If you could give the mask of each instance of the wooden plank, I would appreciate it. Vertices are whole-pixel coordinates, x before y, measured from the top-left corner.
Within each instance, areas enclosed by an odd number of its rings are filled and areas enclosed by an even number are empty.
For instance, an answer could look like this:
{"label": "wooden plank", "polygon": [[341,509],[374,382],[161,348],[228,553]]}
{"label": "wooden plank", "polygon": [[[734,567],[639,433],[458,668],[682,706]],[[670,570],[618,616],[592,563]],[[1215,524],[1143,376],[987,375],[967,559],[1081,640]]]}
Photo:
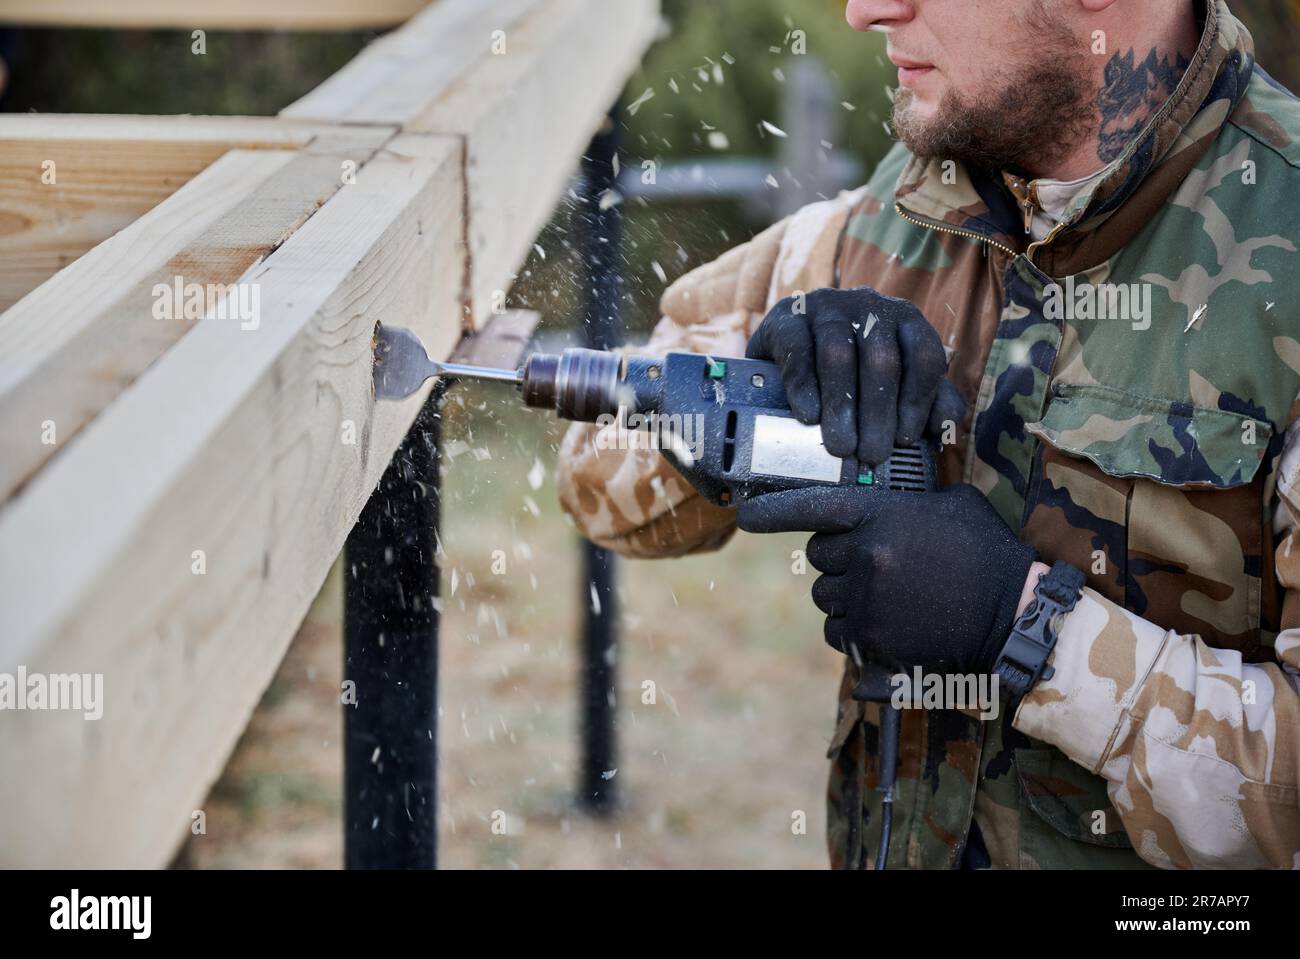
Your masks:
{"label": "wooden plank", "polygon": [[[158,866],[183,837],[355,520],[428,390],[402,403],[375,404],[372,394],[372,334],[379,320],[416,328],[434,356],[447,356],[460,335],[458,314],[464,267],[460,238],[463,189],[457,141],[425,135],[397,138],[248,277],[259,284],[265,323],[254,333],[217,320],[202,320],[106,410],[0,516],[0,671],[102,673],[105,706],[98,722],[70,712],[10,712],[0,724],[0,866]],[[205,573],[194,575],[195,550],[203,550]]]}
{"label": "wooden plank", "polygon": [[[554,209],[576,167],[577,160],[640,59],[658,26],[658,0],[547,0],[530,10],[508,33],[508,55],[484,57],[420,112],[406,128],[465,136],[469,198],[472,315],[480,323],[500,304],[514,274]],[[567,122],[555,122],[561,104]]]}
{"label": "wooden plank", "polygon": [[535,330],[541,319],[541,314],[533,310],[512,309],[493,315],[482,328],[461,341],[451,359],[455,362],[472,365],[509,369],[519,367],[525,358],[525,353]]}
{"label": "wooden plank", "polygon": [[[218,171],[224,190],[184,191],[163,204],[151,215],[76,262],[0,316],[0,504],[10,497],[51,457],[76,440],[78,432],[139,376],[141,372],[194,327],[195,315],[187,315],[178,301],[159,315],[157,288],[169,290],[232,284],[276,248],[342,186],[344,162],[359,168],[392,133],[384,127],[321,135],[262,179],[235,185],[240,201],[229,204],[228,165]],[[186,219],[209,202],[223,204],[218,215],[196,230]]]}
{"label": "wooden plank", "polygon": [[16,114],[0,116],[0,311],[8,307],[91,248],[131,224],[230,149],[287,149],[301,146],[323,130],[320,124],[303,124],[271,118],[197,117],[152,117]]}
{"label": "wooden plank", "polygon": [[[281,116],[300,119],[404,124],[420,113],[447,86],[483,58],[493,56],[494,31],[504,31],[506,44],[501,60],[510,57],[509,32],[522,15],[542,0],[438,0],[400,29],[372,43],[339,72],[281,112]],[[594,51],[584,50],[580,56],[590,56]],[[573,47],[569,49],[570,58],[575,59]],[[622,1],[609,5],[621,7]]]}
{"label": "wooden plank", "polygon": [[261,29],[344,30],[392,26],[402,22],[417,12],[426,0],[276,0],[272,4],[261,0],[114,0],[110,3],[103,0],[0,0],[0,24],[66,27],[155,28],[253,30]]}

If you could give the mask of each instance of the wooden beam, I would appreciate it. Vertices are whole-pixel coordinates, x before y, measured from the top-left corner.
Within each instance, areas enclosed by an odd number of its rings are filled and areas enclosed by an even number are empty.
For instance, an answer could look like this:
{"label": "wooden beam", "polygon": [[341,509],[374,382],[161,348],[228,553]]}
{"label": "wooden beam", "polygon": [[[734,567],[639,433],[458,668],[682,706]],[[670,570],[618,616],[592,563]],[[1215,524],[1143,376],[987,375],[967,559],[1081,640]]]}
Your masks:
{"label": "wooden beam", "polygon": [[[479,324],[496,308],[541,229],[546,225],[577,166],[577,161],[639,61],[658,27],[658,0],[548,0],[531,8],[507,33],[507,55],[485,57],[436,96],[407,124],[407,129],[459,135],[466,139],[472,315]],[[556,111],[563,109],[567,122],[555,123]]]}
{"label": "wooden beam", "polygon": [[418,12],[427,0],[276,0],[272,4],[261,0],[112,0],[111,4],[100,0],[0,0],[0,24],[29,26],[254,30],[263,29],[322,30],[346,30],[394,26]]}
{"label": "wooden beam", "polygon": [[202,320],[91,424],[0,517],[0,671],[102,673],[104,716],[89,722],[78,713],[7,712],[0,728],[0,865],[159,866],[185,834],[355,520],[428,390],[402,403],[376,404],[372,396],[372,334],[380,319],[414,327],[435,356],[447,356],[460,334],[458,315],[464,265],[460,242],[463,187],[457,142],[433,136],[399,136],[248,277],[259,285],[265,322],[254,332],[217,320]]}
{"label": "wooden beam", "polygon": [[[526,11],[541,4],[543,0],[437,0],[400,29],[374,42],[332,77],[281,112],[282,117],[321,121],[377,122],[404,125],[420,113],[442,91],[483,58],[493,56],[494,31],[503,31],[509,56],[509,31]],[[580,56],[590,56],[596,51],[584,50]],[[609,5],[620,7],[622,0]],[[576,59],[573,48],[569,58]]]}
{"label": "wooden beam", "polygon": [[276,150],[267,163],[257,163],[256,155],[239,150],[236,162],[216,164],[193,184],[108,242],[83,257],[0,316],[0,504],[15,493],[51,457],[75,441],[79,432],[153,362],[194,327],[195,315],[187,315],[182,302],[158,312],[156,290],[233,284],[294,232],[343,185],[346,164],[356,171],[393,132],[385,127],[324,134],[293,155]]}
{"label": "wooden beam", "polygon": [[[619,93],[658,27],[658,0],[511,0],[486,7],[474,0],[442,0],[395,33],[371,46],[331,79],[282,112],[281,116],[310,121],[355,121],[366,116],[403,125],[405,129],[465,137],[468,181],[470,188],[471,316],[476,323],[501,306],[500,298],[554,207],[576,166],[576,160]],[[560,103],[567,122],[554,121]]]}
{"label": "wooden beam", "polygon": [[230,149],[287,149],[301,146],[320,133],[323,126],[266,118],[208,117],[156,117],[14,114],[0,116],[0,312],[91,248],[131,224]]}

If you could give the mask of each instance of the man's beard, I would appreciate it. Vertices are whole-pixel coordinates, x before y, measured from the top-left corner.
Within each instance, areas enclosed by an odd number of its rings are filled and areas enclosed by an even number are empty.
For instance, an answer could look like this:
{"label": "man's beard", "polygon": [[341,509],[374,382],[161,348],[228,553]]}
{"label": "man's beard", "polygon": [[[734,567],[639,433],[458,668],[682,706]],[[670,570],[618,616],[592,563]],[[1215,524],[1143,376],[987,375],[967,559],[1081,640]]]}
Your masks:
{"label": "man's beard", "polygon": [[898,135],[913,153],[923,158],[951,159],[993,173],[1010,167],[1032,173],[1067,155],[1095,131],[1097,116],[1086,55],[1073,35],[1050,29],[1036,32],[1037,62],[1014,72],[1002,73],[995,84],[975,102],[969,102],[951,89],[944,95],[933,118],[918,118],[913,109],[915,92],[901,87],[895,98],[892,122]]}

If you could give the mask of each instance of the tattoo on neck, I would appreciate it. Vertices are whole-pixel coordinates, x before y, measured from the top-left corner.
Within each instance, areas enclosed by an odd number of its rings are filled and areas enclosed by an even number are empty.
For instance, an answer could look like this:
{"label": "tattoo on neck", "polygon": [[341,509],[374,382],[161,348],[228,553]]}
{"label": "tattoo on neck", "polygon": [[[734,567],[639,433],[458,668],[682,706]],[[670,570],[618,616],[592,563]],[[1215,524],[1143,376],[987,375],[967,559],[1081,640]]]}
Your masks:
{"label": "tattoo on neck", "polygon": [[1110,163],[1120,155],[1128,143],[1139,131],[1153,111],[1169,98],[1191,62],[1180,53],[1158,57],[1154,47],[1143,60],[1137,61],[1134,50],[1115,55],[1105,66],[1103,86],[1096,99],[1101,121],[1097,155],[1105,163]]}

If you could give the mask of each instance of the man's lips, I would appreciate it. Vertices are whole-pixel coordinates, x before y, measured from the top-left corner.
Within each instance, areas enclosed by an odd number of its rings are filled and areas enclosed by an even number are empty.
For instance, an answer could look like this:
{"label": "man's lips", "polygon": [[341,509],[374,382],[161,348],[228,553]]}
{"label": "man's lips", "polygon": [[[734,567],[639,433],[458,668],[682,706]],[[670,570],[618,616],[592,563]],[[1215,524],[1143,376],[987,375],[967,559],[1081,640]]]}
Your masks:
{"label": "man's lips", "polygon": [[889,60],[899,69],[899,83],[911,86],[935,69],[933,65],[903,56],[891,50],[888,54]]}

